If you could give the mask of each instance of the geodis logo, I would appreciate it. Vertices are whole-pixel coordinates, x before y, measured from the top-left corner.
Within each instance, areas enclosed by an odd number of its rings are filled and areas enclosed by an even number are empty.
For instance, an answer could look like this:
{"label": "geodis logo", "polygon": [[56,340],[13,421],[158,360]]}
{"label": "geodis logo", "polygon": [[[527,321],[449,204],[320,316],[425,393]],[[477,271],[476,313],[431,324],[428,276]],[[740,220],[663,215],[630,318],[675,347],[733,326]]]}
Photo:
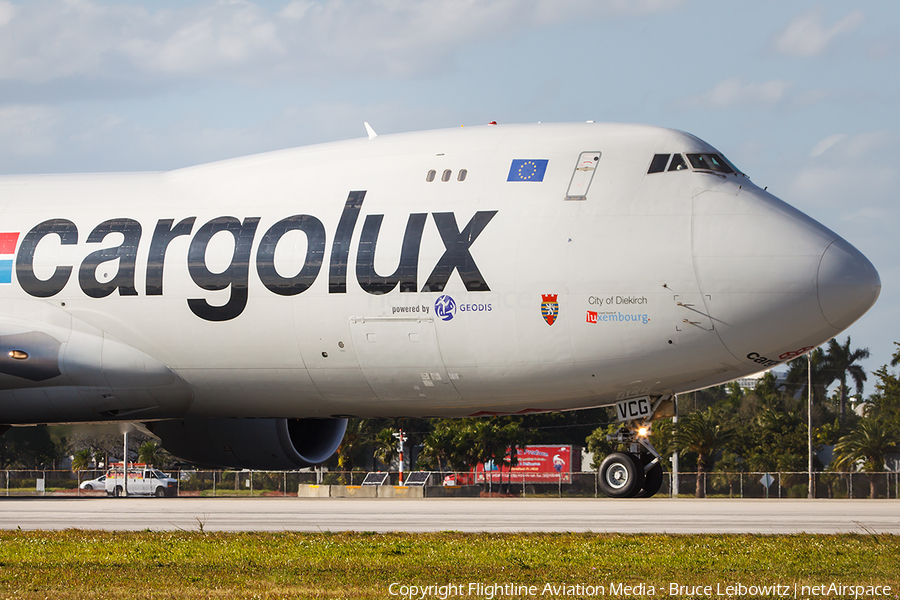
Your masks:
{"label": "geodis logo", "polygon": [[456,301],[449,295],[444,294],[437,298],[434,305],[435,313],[442,321],[450,321],[454,319],[458,313],[477,313],[492,312],[493,308],[492,303],[464,303],[457,305]]}
{"label": "geodis logo", "polygon": [[[195,216],[159,219],[151,232],[145,232],[140,222],[129,218],[116,218],[99,223],[82,241],[76,224],[62,217],[41,222],[22,236],[14,267],[19,286],[32,297],[48,298],[60,293],[74,275],[82,292],[92,298],[103,298],[115,293],[121,296],[139,296],[135,281],[140,249],[147,258],[144,295],[163,296],[163,272],[167,260],[173,260],[167,249],[177,237],[190,237],[187,255],[174,259],[186,262],[191,280],[202,290],[231,292],[225,305],[215,306],[202,297],[186,299],[190,311],[206,321],[226,321],[238,317],[246,307],[251,266],[267,291],[284,297],[304,293],[317,280],[326,262],[328,239],[322,220],[310,214],[296,214],[282,219],[268,227],[258,239],[261,217],[217,217],[197,227]],[[398,290],[402,293],[442,292],[454,271],[458,272],[467,292],[491,291],[470,253],[469,249],[498,211],[477,211],[460,230],[454,212],[430,213],[445,249],[422,286],[418,284],[419,252],[429,213],[409,213],[400,249],[396,271],[386,276],[375,271],[375,255],[384,214],[366,214],[359,238],[356,255],[355,278],[362,290],[375,296]],[[327,272],[329,294],[346,294],[351,243],[367,191],[352,191],[349,195],[331,240]],[[38,278],[34,264],[49,262],[41,259],[41,240],[50,236],[58,238],[57,245],[100,249],[88,251],[79,264],[56,264],[50,277]],[[282,238],[290,231],[303,231],[307,241],[306,255],[298,271],[286,275],[275,267],[275,255]],[[229,266],[214,273],[206,263],[206,251],[213,237],[221,233],[233,236],[234,248]],[[13,254],[19,233],[0,233],[0,283],[12,283],[13,259],[2,254]],[[457,306],[447,295],[448,300],[441,319],[452,320]],[[105,239],[116,233],[122,240],[117,246],[101,247]],[[114,275],[98,280],[98,268],[108,263]],[[461,305],[460,312],[479,306],[491,310],[489,305]]]}

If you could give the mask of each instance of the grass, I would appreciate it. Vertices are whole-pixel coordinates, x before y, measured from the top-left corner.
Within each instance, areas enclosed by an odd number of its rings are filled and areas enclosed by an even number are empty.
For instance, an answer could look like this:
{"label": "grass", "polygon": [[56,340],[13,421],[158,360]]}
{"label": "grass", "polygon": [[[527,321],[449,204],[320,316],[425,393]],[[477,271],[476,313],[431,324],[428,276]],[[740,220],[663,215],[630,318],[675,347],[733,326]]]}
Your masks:
{"label": "grass", "polygon": [[[462,584],[465,596],[470,583],[536,585],[538,598],[545,585],[605,586],[605,595],[569,594],[564,597],[626,597],[630,594],[613,594],[610,585],[644,585],[643,595],[654,585],[656,597],[668,597],[671,582],[692,586],[744,584],[749,585],[891,585],[892,593],[873,597],[897,599],[900,588],[900,536],[850,535],[831,536],[555,534],[465,534],[449,532],[425,534],[327,533],[204,533],[200,521],[196,532],[105,532],[74,530],[59,532],[0,531],[0,598],[265,598],[392,598],[390,584],[429,585]],[[486,588],[467,597],[492,599]],[[437,589],[419,598],[441,598]],[[496,594],[492,597],[522,597]]]}

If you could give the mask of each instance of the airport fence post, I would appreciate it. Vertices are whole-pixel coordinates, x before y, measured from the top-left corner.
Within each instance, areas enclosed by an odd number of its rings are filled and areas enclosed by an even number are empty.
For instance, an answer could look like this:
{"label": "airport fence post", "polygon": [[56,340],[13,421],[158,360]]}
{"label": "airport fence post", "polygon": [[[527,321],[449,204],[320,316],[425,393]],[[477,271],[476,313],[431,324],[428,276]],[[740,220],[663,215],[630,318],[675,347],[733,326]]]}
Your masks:
{"label": "airport fence post", "polygon": [[849,490],[849,498],[853,500],[853,481],[852,472],[848,474],[849,484],[848,488]]}
{"label": "airport fence post", "polygon": [[286,493],[287,488],[286,487],[286,476],[287,474],[285,470],[283,473],[283,497],[286,497],[287,494]]}
{"label": "airport fence post", "polygon": [[782,483],[781,472],[778,472],[778,498],[781,499],[782,497]]}
{"label": "airport fence post", "polygon": [[213,471],[212,475],[213,481],[213,497],[216,497],[217,483],[216,481],[217,477],[216,478],[217,472]]}

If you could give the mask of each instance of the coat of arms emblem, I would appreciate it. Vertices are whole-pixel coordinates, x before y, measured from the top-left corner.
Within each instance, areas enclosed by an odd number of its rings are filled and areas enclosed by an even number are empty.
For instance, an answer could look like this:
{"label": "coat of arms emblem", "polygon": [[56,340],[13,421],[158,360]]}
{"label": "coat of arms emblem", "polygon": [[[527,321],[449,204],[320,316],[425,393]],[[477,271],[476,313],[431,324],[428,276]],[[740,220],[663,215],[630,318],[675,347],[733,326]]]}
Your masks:
{"label": "coat of arms emblem", "polygon": [[556,320],[559,312],[559,305],[557,301],[558,295],[556,294],[542,294],[542,299],[541,310],[543,318],[547,324],[552,326]]}

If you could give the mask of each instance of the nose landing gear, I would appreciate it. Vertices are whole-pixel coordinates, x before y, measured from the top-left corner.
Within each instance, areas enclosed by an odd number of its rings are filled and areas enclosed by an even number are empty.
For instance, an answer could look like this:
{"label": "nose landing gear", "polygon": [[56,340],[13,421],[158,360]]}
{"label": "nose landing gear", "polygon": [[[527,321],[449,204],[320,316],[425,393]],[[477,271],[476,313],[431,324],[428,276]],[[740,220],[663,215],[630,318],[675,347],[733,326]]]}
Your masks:
{"label": "nose landing gear", "polygon": [[647,436],[649,421],[674,414],[674,403],[672,407],[672,413],[660,410],[665,402],[671,399],[658,399],[650,417],[647,421],[641,421],[636,428],[632,422],[625,423],[615,434],[607,435],[607,440],[629,446],[629,452],[615,452],[605,457],[600,466],[599,473],[599,488],[605,495],[615,498],[651,497],[657,493],[661,487],[663,479],[662,457],[650,442]]}

